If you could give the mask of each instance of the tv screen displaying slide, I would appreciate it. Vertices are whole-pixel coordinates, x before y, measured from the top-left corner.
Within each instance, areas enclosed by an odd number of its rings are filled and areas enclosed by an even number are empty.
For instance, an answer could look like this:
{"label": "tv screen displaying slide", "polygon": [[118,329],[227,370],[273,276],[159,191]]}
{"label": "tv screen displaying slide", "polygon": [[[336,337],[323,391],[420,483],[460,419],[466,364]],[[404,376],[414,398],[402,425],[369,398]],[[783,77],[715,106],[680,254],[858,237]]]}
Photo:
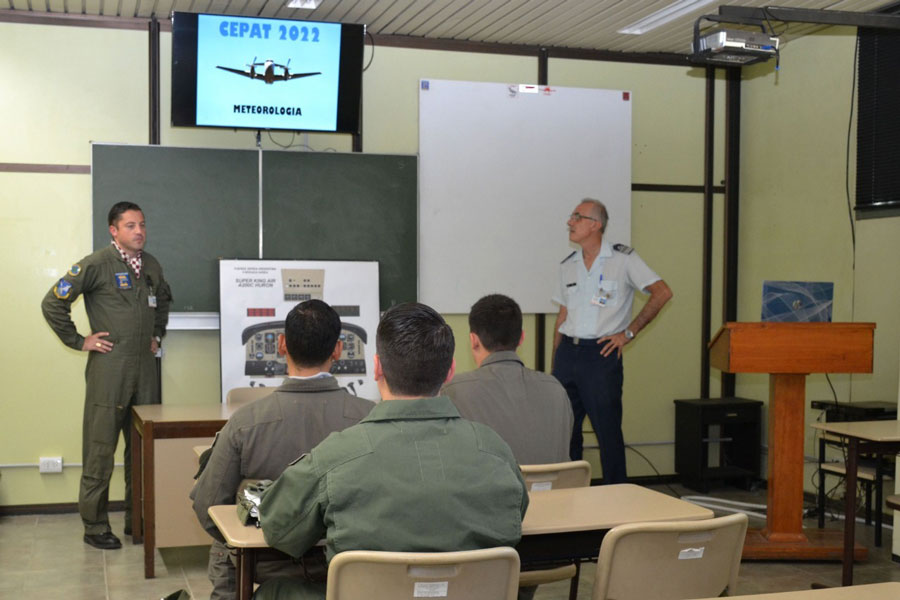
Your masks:
{"label": "tv screen displaying slide", "polygon": [[359,133],[364,25],[175,12],[173,17],[172,80],[172,126],[189,126]]}

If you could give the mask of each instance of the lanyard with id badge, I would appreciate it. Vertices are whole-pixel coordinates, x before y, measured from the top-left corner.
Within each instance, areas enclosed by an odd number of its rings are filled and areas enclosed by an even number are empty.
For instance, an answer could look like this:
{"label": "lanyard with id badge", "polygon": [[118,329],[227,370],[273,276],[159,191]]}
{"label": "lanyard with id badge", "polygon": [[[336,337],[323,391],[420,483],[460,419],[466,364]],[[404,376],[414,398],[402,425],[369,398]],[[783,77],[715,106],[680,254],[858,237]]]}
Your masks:
{"label": "lanyard with id badge", "polygon": [[148,302],[148,306],[151,308],[157,308],[157,297],[154,292],[153,283],[150,278],[149,273],[147,276],[147,282],[149,291]]}
{"label": "lanyard with id badge", "polygon": [[617,281],[604,280],[602,273],[599,279],[597,292],[591,299],[591,304],[601,307],[611,307],[617,305]]}

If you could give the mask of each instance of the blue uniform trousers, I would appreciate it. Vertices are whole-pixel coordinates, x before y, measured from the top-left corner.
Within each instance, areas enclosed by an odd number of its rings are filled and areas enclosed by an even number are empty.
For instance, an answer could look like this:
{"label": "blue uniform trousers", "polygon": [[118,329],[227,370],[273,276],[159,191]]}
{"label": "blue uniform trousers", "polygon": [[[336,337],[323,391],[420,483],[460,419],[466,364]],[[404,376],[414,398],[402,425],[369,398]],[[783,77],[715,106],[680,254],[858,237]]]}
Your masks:
{"label": "blue uniform trousers", "polygon": [[603,482],[611,484],[627,482],[626,465],[623,434],[621,429],[622,419],[622,400],[623,368],[621,358],[614,352],[605,358],[601,353],[602,344],[598,344],[593,340],[580,340],[578,345],[569,336],[564,336],[555,354],[553,373],[567,391],[573,410],[574,422],[570,448],[571,460],[580,460],[583,454],[582,422],[587,414],[598,440],[602,470]]}

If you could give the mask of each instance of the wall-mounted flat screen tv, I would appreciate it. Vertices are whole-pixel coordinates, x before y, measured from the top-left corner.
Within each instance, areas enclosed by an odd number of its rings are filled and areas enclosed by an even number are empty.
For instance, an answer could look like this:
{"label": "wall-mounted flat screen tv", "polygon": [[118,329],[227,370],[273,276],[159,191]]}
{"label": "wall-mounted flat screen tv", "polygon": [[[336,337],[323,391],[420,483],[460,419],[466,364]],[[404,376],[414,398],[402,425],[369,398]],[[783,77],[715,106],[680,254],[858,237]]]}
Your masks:
{"label": "wall-mounted flat screen tv", "polygon": [[172,126],[188,126],[355,133],[359,133],[364,25],[175,12],[173,17],[172,50]]}

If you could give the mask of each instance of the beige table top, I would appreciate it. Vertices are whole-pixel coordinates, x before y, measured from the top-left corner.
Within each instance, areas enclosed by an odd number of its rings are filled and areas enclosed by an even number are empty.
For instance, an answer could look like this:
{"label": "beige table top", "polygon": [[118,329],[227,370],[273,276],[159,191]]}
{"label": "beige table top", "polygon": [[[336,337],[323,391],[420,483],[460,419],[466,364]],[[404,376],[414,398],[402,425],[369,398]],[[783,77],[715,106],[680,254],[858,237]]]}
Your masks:
{"label": "beige table top", "polygon": [[[522,525],[523,535],[528,535],[609,529],[623,523],[675,520],[699,520],[713,518],[713,511],[643,487],[631,484],[614,485],[530,492],[530,503]],[[222,505],[209,508],[208,512],[230,546],[245,548],[267,548],[261,529],[240,523],[234,505]]]}
{"label": "beige table top", "polygon": [[143,422],[164,423],[202,421],[213,421],[218,420],[227,421],[236,410],[253,401],[237,401],[224,404],[220,403],[196,405],[180,405],[158,404],[133,406],[133,409]]}
{"label": "beige table top", "polygon": [[262,530],[254,526],[247,526],[239,521],[235,505],[218,505],[209,507],[208,513],[229,545],[238,548],[265,548],[269,545],[265,542]]}
{"label": "beige table top", "polygon": [[198,446],[193,446],[193,451],[198,458],[207,450],[212,447],[210,446],[212,445],[196,445]]}
{"label": "beige table top", "polygon": [[[749,600],[876,600],[900,600],[900,582],[889,582],[883,583],[823,589],[750,595],[732,596],[732,600],[744,599]],[[719,600],[717,599],[705,599],[709,600]]]}
{"label": "beige table top", "polygon": [[880,442],[900,442],[900,420],[879,420],[877,421],[833,422],[811,424],[812,427],[832,434],[847,436],[869,441]]}
{"label": "beige table top", "polygon": [[529,506],[522,524],[523,535],[528,535],[609,529],[625,523],[680,520],[698,520],[714,518],[713,511],[647,488],[632,484],[609,485],[531,492]]}

